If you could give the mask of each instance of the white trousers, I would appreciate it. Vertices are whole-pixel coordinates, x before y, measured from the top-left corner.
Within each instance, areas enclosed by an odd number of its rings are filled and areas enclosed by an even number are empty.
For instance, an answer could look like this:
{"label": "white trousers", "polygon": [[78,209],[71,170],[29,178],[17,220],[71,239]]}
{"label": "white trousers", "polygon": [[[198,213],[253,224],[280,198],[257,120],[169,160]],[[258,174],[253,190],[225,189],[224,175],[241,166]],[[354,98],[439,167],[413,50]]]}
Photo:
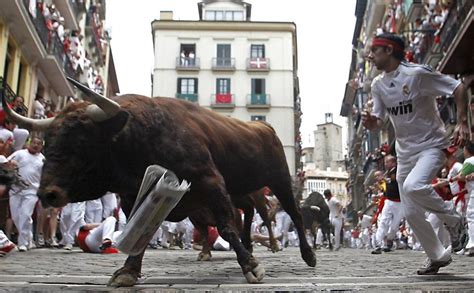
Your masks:
{"label": "white trousers", "polygon": [[85,240],[87,246],[91,252],[95,252],[97,253],[101,252],[100,247],[105,239],[115,240],[113,238],[115,230],[116,221],[115,217],[112,216],[107,218],[97,227],[91,230],[90,231]]}
{"label": "white trousers", "polygon": [[18,238],[18,246],[28,246],[33,240],[33,223],[32,216],[38,197],[34,194],[15,194],[11,193],[9,201],[10,208],[12,219],[19,233]]}
{"label": "white trousers", "polygon": [[61,244],[65,245],[68,244],[74,244],[75,236],[79,230],[80,227],[85,224],[84,218],[85,212],[85,202],[80,202],[76,203],[70,203],[63,207],[61,212],[60,223],[60,228],[62,236]]}
{"label": "white trousers", "polygon": [[341,245],[341,236],[342,222],[342,218],[336,217],[332,217],[331,220],[331,224],[332,224],[334,228],[334,232],[335,240],[334,248],[339,248]]}
{"label": "white trousers", "polygon": [[382,247],[384,244],[384,240],[385,236],[388,240],[394,240],[396,233],[399,229],[400,222],[403,216],[403,210],[400,202],[393,201],[387,199],[384,203],[380,218],[378,220],[378,228],[376,234],[376,247]]}
{"label": "white trousers", "polygon": [[102,221],[102,217],[103,211],[101,199],[99,198],[100,199],[91,200],[84,202],[86,203],[85,214],[85,222],[88,223],[101,223]]}
{"label": "white trousers", "polygon": [[468,225],[469,241],[466,247],[467,249],[474,248],[474,191],[471,191],[469,195],[470,196],[466,195],[467,201],[468,199],[466,216]]}
{"label": "white trousers", "polygon": [[274,235],[277,239],[282,234],[282,238],[281,242],[283,247],[285,247],[288,241],[288,235],[290,227],[292,223],[290,216],[284,211],[278,211],[275,216],[276,226],[274,230],[275,231]]}
{"label": "white trousers", "polygon": [[[443,222],[439,219],[437,215],[432,213],[429,213],[427,217],[428,223],[429,221],[433,228],[435,233],[443,245],[443,246],[447,246],[450,245],[450,237],[448,232],[445,227]],[[445,203],[448,204],[448,202]]]}
{"label": "white trousers", "polygon": [[398,181],[402,205],[404,214],[407,220],[424,249],[428,257],[433,260],[439,260],[443,255],[445,249],[435,233],[432,226],[427,220],[425,216],[425,211],[436,214],[441,220],[449,226],[454,226],[460,219],[459,215],[455,214],[453,210],[448,208],[441,197],[435,192],[431,184],[432,180],[445,161],[445,155],[441,149],[432,148],[425,150],[406,158],[398,157],[397,181]]}
{"label": "white trousers", "polygon": [[101,199],[103,210],[103,214],[102,216],[104,219],[110,216],[114,216],[114,212],[117,207],[117,199],[115,194],[109,192],[102,196]]}

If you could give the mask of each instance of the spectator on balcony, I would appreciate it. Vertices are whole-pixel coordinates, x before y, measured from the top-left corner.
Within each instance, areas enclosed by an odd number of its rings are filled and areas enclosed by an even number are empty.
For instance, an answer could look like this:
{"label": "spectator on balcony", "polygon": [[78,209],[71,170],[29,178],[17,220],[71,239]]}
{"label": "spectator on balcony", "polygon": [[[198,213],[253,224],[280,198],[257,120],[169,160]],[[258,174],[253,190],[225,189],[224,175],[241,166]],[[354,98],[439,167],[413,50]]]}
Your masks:
{"label": "spectator on balcony", "polygon": [[180,54],[180,65],[183,66],[187,66],[187,58],[184,50],[182,50]]}
{"label": "spectator on balcony", "polygon": [[46,118],[45,111],[45,101],[43,97],[38,95],[37,96],[34,103],[34,118],[37,119],[44,119]]}
{"label": "spectator on balcony", "polygon": [[24,102],[24,98],[21,96],[16,96],[11,105],[12,109],[17,113],[23,116],[26,116],[27,114],[25,110]]}
{"label": "spectator on balcony", "polygon": [[64,17],[59,17],[59,20],[57,20],[53,19],[53,25],[52,23],[53,29],[57,34],[62,43],[64,43],[65,37],[64,38],[65,33],[64,28]]}
{"label": "spectator on balcony", "polygon": [[466,105],[467,99],[465,87],[457,80],[437,72],[433,72],[431,68],[422,65],[408,64],[403,61],[405,44],[402,38],[393,34],[384,34],[374,38],[368,58],[382,73],[373,80],[371,90],[374,103],[373,113],[364,112],[362,118],[364,126],[372,131],[381,127],[387,112],[395,131],[398,160],[397,179],[400,189],[400,196],[405,216],[426,252],[428,259],[425,265],[416,272],[421,275],[436,274],[441,267],[451,264],[451,248],[444,247],[425,218],[425,211],[436,213],[446,225],[451,237],[452,249],[456,252],[463,248],[463,238],[466,232],[459,214],[445,206],[443,201],[436,193],[430,183],[446,159],[445,149],[449,146],[446,130],[434,100],[437,95],[454,95],[457,107],[457,123],[452,140],[455,145],[462,145],[469,139],[470,131],[467,124]]}
{"label": "spectator on balcony", "polygon": [[195,55],[193,51],[192,51],[188,53],[189,64],[190,66],[194,66],[195,64]]}

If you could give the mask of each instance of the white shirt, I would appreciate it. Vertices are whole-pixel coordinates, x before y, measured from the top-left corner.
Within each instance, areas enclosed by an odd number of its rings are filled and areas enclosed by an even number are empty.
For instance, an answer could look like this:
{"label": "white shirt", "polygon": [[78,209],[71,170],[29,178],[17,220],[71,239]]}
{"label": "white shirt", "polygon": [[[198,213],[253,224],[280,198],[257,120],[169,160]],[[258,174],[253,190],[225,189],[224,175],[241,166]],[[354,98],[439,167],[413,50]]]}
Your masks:
{"label": "white shirt", "polygon": [[8,160],[13,160],[17,162],[19,175],[20,175],[20,180],[26,184],[26,187],[20,186],[13,184],[11,189],[12,193],[32,194],[36,194],[37,190],[39,187],[41,174],[45,156],[42,153],[32,154],[26,149],[22,149],[13,153],[13,154],[9,156]]}
{"label": "white shirt", "polygon": [[333,195],[328,202],[328,206],[330,211],[330,218],[342,218],[342,208],[340,207],[340,203]]}
{"label": "white shirt", "polygon": [[[462,163],[458,162],[456,162],[451,168],[449,171],[447,178],[448,179],[450,179],[454,177],[459,173],[462,168]],[[451,192],[454,195],[460,192],[461,191],[460,188],[458,181],[457,180],[455,181],[449,183],[449,184]]]}
{"label": "white shirt", "polygon": [[396,138],[396,150],[399,157],[407,159],[413,154],[429,148],[445,148],[449,146],[449,140],[444,125],[437,108],[435,97],[442,95],[452,95],[460,81],[433,71],[426,66],[402,62],[397,69],[389,73],[383,73],[375,78],[372,83],[372,93],[374,104],[373,115],[383,120],[387,112],[395,130]]}

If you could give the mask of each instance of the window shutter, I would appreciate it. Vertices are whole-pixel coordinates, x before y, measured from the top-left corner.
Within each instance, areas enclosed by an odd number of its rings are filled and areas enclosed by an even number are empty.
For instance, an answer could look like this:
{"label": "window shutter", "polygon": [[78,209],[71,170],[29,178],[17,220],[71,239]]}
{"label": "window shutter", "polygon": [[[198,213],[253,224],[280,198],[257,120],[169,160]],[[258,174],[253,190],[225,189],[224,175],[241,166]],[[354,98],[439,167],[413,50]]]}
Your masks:
{"label": "window shutter", "polygon": [[178,78],[177,81],[177,93],[180,94],[181,94],[181,86],[182,78]]}

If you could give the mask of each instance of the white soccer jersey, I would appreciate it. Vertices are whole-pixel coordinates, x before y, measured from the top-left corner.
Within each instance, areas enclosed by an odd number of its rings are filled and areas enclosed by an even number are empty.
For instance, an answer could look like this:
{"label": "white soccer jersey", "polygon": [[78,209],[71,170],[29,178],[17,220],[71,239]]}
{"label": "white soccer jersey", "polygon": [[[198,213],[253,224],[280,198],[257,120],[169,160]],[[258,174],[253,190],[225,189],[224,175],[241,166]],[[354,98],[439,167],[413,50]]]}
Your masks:
{"label": "white soccer jersey", "polygon": [[433,71],[427,66],[401,62],[397,69],[389,73],[383,73],[375,78],[372,83],[372,93],[374,104],[373,115],[382,120],[388,112],[397,137],[396,146],[397,153],[400,158],[407,158],[412,154],[417,153],[428,148],[445,148],[449,146],[449,142],[445,128],[438,111],[435,98],[436,96],[453,94],[460,82],[452,78]]}

